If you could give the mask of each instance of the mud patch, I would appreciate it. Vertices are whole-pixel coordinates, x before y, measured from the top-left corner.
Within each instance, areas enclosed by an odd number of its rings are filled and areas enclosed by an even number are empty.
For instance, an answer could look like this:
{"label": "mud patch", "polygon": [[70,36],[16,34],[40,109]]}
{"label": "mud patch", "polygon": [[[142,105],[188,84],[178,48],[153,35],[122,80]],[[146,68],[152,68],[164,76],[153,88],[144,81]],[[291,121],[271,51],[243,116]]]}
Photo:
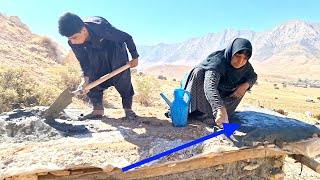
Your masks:
{"label": "mud patch", "polygon": [[83,125],[77,125],[70,123],[70,121],[59,120],[55,121],[48,121],[43,118],[43,114],[46,109],[45,107],[37,107],[30,109],[21,109],[10,112],[0,114],[0,137],[1,145],[5,145],[4,142],[8,143],[37,142],[41,142],[58,139],[68,136],[90,133],[87,128]]}
{"label": "mud patch", "polygon": [[239,141],[237,146],[255,146],[259,144],[266,143],[276,144],[277,146],[282,147],[282,143],[286,142],[287,143],[294,142],[310,138],[314,133],[320,134],[320,129],[313,125],[300,121],[296,119],[290,118],[270,110],[258,108],[251,108],[244,109],[244,111],[236,113],[234,117],[230,118],[232,123],[240,123],[241,127],[236,131],[244,133],[238,136],[236,132],[235,138]]}
{"label": "mud patch", "polygon": [[44,119],[40,118],[43,111],[41,108],[34,108],[36,109],[24,110],[18,110],[8,113],[4,113],[0,115],[0,141],[2,142],[19,143],[29,141],[34,141],[38,142],[61,138],[63,135],[57,130],[44,122]]}

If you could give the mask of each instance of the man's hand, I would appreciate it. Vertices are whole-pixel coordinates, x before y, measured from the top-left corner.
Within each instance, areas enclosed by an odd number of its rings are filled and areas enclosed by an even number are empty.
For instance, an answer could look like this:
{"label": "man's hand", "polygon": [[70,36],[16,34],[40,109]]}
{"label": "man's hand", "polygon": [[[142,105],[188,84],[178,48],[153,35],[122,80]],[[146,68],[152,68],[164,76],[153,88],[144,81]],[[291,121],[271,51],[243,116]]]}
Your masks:
{"label": "man's hand", "polygon": [[223,128],[222,123],[229,123],[227,112],[225,108],[226,107],[221,107],[223,108],[219,108],[217,111],[216,117],[215,121],[217,125],[221,128]]}
{"label": "man's hand", "polygon": [[236,89],[231,95],[231,97],[242,98],[240,97],[244,96],[245,92],[247,91],[250,86],[249,83],[245,82],[247,83],[240,84]]}
{"label": "man's hand", "polygon": [[128,63],[130,66],[130,68],[133,68],[137,66],[138,64],[138,58],[134,59],[128,62]]}
{"label": "man's hand", "polygon": [[86,94],[86,92],[87,94],[89,90],[86,91],[84,90],[85,88],[89,83],[89,77],[83,77],[81,82],[78,86],[77,90],[75,91],[80,91],[81,92],[80,96],[82,96]]}

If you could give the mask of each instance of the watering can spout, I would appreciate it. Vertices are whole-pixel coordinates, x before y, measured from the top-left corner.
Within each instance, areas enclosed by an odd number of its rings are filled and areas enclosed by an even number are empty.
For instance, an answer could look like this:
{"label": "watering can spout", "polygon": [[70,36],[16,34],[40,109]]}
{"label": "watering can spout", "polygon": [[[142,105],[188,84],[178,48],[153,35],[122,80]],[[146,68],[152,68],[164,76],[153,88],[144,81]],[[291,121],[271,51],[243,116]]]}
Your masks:
{"label": "watering can spout", "polygon": [[163,93],[160,93],[161,96],[171,108],[172,105],[172,102],[169,101]]}

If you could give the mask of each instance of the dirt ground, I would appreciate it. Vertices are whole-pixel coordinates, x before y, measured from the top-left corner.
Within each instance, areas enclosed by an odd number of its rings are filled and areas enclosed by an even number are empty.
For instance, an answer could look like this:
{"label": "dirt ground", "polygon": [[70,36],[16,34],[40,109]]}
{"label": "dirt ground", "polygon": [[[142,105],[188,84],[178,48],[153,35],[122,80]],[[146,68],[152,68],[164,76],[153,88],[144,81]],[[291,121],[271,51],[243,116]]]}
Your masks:
{"label": "dirt ground", "polygon": [[[0,155],[0,173],[2,178],[9,174],[16,172],[28,172],[36,170],[39,171],[39,167],[48,168],[52,170],[58,170],[67,167],[89,166],[100,167],[104,169],[110,168],[110,165],[120,168],[146,158],[160,153],[186,143],[190,141],[209,134],[214,131],[208,124],[198,121],[192,120],[187,127],[183,128],[173,127],[170,121],[159,112],[155,118],[153,113],[149,118],[145,112],[158,112],[154,109],[135,109],[140,118],[132,122],[122,118],[124,115],[121,109],[106,109],[112,118],[108,117],[98,120],[75,121],[77,115],[84,112],[76,108],[69,108],[54,122],[47,122],[41,117],[46,107],[36,107],[31,109],[16,110],[12,112],[1,114],[0,119],[1,126],[0,130],[1,134]],[[164,157],[146,165],[159,164],[166,162],[185,159],[202,153],[232,149],[237,149],[227,140],[222,135],[186,149]],[[301,167],[288,159],[284,171],[289,179],[316,179],[320,177],[311,170],[305,166],[302,175],[298,175]],[[190,179],[197,178],[200,174],[189,172],[195,176],[190,176]],[[233,175],[238,174],[234,172]]]}
{"label": "dirt ground", "polygon": [[[1,165],[0,174],[6,174],[13,171],[21,171],[27,172],[40,165],[47,166],[53,165],[52,169],[70,166],[88,165],[98,167],[102,167],[110,165],[120,168],[146,158],[160,153],[190,141],[209,134],[213,132],[212,129],[208,128],[201,122],[196,122],[185,128],[179,128],[173,127],[169,121],[164,119],[159,119],[155,117],[140,117],[138,120],[132,121],[121,119],[123,115],[121,110],[116,109],[108,111],[113,115],[113,118],[106,117],[100,120],[75,121],[69,117],[83,112],[75,109],[68,109],[66,114],[62,114],[60,118],[53,122],[46,123],[41,116],[43,110],[42,106],[28,110],[18,110],[14,112],[2,114],[0,119],[1,129],[0,159]],[[218,145],[228,146],[229,142],[219,138],[213,140],[209,140],[189,148],[167,156],[148,164],[155,164],[175,160],[180,160],[188,158],[211,149],[210,147],[218,147]],[[138,110],[137,115],[141,115]]]}
{"label": "dirt ground", "polygon": [[[121,108],[121,101],[119,96],[112,87],[107,90],[105,96],[106,117],[98,120],[93,120],[77,121],[78,116],[89,112],[91,108],[84,105],[79,106],[76,99],[55,122],[45,122],[42,116],[43,112],[48,107],[36,107],[29,109],[18,109],[14,111],[0,114],[0,179],[15,172],[29,172],[41,167],[53,170],[57,170],[67,166],[93,166],[105,168],[110,168],[110,164],[116,167],[123,167],[138,161],[173,148],[190,141],[214,132],[213,128],[204,122],[193,120],[190,121],[188,126],[184,128],[173,127],[170,120],[164,116],[164,112],[168,109],[168,105],[164,101],[159,95],[162,91],[171,101],[173,89],[178,86],[178,82],[157,80],[158,87],[153,89],[151,103],[147,107],[141,104],[141,94],[137,93],[137,95],[134,99],[134,110],[140,118],[134,121],[123,119],[124,114]],[[216,138],[209,140],[189,148],[164,157],[148,164],[158,164],[169,161],[185,159],[201,153],[234,148],[230,142],[221,136]],[[295,163],[291,158],[286,158],[284,169],[285,179],[320,179],[320,176],[305,166],[300,176],[300,163]],[[252,93],[247,95],[249,99],[260,96],[259,91],[253,89]],[[307,118],[306,122],[315,124],[316,120],[313,118]],[[240,111],[248,101],[244,100],[243,104],[239,108]],[[298,114],[302,117],[304,112],[292,112]],[[315,159],[320,162],[320,156]],[[263,89],[263,84],[258,89]],[[286,106],[289,107],[288,101]],[[197,176],[196,172],[193,177]]]}

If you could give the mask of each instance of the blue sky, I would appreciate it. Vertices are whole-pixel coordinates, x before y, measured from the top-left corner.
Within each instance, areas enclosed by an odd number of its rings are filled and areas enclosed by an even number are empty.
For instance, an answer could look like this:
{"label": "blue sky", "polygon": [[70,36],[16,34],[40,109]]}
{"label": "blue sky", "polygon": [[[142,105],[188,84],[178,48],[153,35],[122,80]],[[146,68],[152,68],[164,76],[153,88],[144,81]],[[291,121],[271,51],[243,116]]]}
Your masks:
{"label": "blue sky", "polygon": [[181,42],[193,37],[198,37],[213,32],[218,32],[227,29],[250,30],[259,31],[269,29],[286,21],[297,19],[313,22],[320,22],[320,0],[270,0],[266,1],[258,0],[244,0],[240,1],[232,0],[223,1],[207,0],[123,0],[80,0],[76,1],[66,0],[54,0],[50,1],[38,0],[0,0],[0,12],[9,15],[19,16],[22,21],[36,34],[48,35],[67,48],[66,38],[60,36],[58,32],[57,23],[59,16],[65,12],[72,12],[82,17],[97,15],[104,17],[117,28],[132,35],[137,45],[152,45],[160,43],[170,43]]}

